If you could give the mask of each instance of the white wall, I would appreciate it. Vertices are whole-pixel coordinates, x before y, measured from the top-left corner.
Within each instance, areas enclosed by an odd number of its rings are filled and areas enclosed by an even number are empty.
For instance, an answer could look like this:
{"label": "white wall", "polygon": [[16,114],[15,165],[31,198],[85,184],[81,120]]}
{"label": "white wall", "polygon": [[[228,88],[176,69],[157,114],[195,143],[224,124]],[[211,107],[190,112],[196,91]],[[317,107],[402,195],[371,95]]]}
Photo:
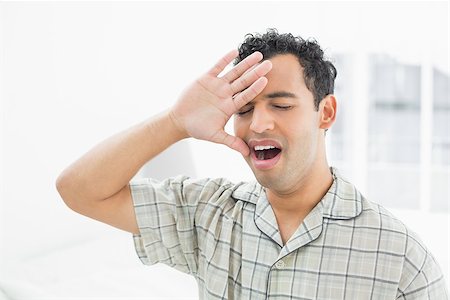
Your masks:
{"label": "white wall", "polygon": [[[448,6],[447,2],[341,2],[327,2],[138,2],[132,3],[84,2],[40,3],[0,2],[0,45],[1,149],[0,254],[1,260],[21,259],[111,232],[109,227],[76,215],[66,208],[55,191],[54,182],[61,170],[100,140],[170,106],[176,99],[183,87],[208,68],[223,54],[240,43],[246,33],[264,30],[269,27],[276,27],[281,31],[289,31],[307,37],[315,37],[331,56],[338,52],[386,52],[406,61],[417,62],[422,60],[425,52],[439,68],[448,70]],[[221,146],[191,141],[192,154],[198,176],[224,176],[236,180],[251,179],[251,174],[240,156]],[[448,254],[442,253],[442,248],[448,249],[448,215],[439,216],[447,227],[441,228],[439,242],[432,227],[420,226],[411,219],[409,225],[421,232],[438,254],[444,268],[448,270]]]}

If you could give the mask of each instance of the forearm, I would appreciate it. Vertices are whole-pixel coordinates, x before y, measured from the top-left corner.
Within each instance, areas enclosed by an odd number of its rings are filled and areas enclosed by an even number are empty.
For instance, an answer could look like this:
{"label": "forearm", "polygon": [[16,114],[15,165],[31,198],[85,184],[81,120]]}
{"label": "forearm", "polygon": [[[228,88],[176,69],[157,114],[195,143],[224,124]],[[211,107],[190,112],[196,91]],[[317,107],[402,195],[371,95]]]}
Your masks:
{"label": "forearm", "polygon": [[86,202],[106,199],[117,193],[128,184],[130,180],[146,162],[152,159],[171,145],[182,139],[188,137],[176,127],[168,112],[164,112],[111,137],[100,143],[67,168],[59,177],[57,181],[57,188],[65,202],[79,201]]}
{"label": "forearm", "polygon": [[268,60],[259,64],[263,54],[256,52],[246,58],[223,76],[218,76],[230,62],[237,56],[238,52],[234,50],[225,55],[215,66],[185,89],[174,106],[169,110],[109,138],[96,146],[62,172],[56,183],[58,191],[67,205],[76,212],[135,234],[140,232],[137,222],[129,182],[142,166],[177,141],[190,137],[226,145],[244,155],[248,155],[249,151],[248,145],[242,139],[227,133],[224,128],[231,117],[263,90],[267,83],[265,76],[272,67]]}

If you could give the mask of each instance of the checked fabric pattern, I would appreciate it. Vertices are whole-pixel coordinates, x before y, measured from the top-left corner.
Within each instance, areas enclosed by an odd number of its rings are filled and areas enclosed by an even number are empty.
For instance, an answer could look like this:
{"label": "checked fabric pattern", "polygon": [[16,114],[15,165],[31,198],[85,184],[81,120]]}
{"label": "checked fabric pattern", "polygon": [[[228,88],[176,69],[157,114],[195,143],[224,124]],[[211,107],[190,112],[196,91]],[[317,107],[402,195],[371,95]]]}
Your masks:
{"label": "checked fabric pattern", "polygon": [[415,234],[382,207],[365,199],[352,184],[340,177],[336,170],[332,168],[334,182],[325,196],[307,216],[301,225],[287,243],[283,246],[274,213],[266,197],[264,188],[256,182],[235,184],[223,179],[208,179],[196,180],[181,176],[159,181],[148,179],[140,179],[130,183],[137,221],[140,229],[140,235],[133,235],[136,251],[143,264],[163,263],[194,276],[198,283],[199,299],[395,299],[448,299],[444,278],[433,257]]}

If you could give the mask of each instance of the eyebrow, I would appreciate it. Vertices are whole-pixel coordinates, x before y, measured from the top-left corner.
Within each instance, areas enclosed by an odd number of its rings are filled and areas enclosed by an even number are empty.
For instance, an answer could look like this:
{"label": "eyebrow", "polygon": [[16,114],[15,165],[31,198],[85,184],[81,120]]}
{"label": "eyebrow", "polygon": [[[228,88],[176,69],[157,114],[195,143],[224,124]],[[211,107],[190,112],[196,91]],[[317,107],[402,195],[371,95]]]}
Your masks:
{"label": "eyebrow", "polygon": [[[296,99],[298,98],[296,94],[290,92],[282,91],[276,91],[278,92],[273,92],[265,95],[262,97],[268,100],[279,98],[292,98]],[[244,107],[250,105],[254,104],[254,100],[249,101]]]}
{"label": "eyebrow", "polygon": [[283,91],[278,91],[276,92],[275,92],[264,95],[264,98],[272,99],[277,98],[298,98],[294,93]]}

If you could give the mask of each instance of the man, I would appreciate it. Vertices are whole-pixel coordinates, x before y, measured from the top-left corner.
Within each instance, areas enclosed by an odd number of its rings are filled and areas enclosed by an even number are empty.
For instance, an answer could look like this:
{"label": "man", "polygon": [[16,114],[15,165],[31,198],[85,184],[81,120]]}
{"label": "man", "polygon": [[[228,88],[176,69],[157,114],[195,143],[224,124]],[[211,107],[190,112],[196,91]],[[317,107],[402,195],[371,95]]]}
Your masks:
{"label": "man", "polygon": [[[249,35],[238,51],[229,52],[209,71],[188,87],[172,108],[101,143],[64,171],[57,180],[57,187],[66,204],[75,211],[132,233],[140,259],[146,264],[162,262],[197,278],[200,299],[447,299],[445,283],[438,265],[417,237],[383,208],[365,199],[352,184],[344,180],[326,161],[325,133],[335,122],[337,104],[333,92],[336,73],[334,66],[323,58],[323,52],[316,42],[270,30],[262,35]],[[176,142],[190,137],[223,144],[243,154],[258,182],[234,184],[224,179],[207,179],[197,180],[181,176],[160,181],[145,179],[128,183],[145,163]],[[225,125],[234,114],[235,137],[224,132]],[[225,67],[237,57],[235,67],[220,77]]]}

